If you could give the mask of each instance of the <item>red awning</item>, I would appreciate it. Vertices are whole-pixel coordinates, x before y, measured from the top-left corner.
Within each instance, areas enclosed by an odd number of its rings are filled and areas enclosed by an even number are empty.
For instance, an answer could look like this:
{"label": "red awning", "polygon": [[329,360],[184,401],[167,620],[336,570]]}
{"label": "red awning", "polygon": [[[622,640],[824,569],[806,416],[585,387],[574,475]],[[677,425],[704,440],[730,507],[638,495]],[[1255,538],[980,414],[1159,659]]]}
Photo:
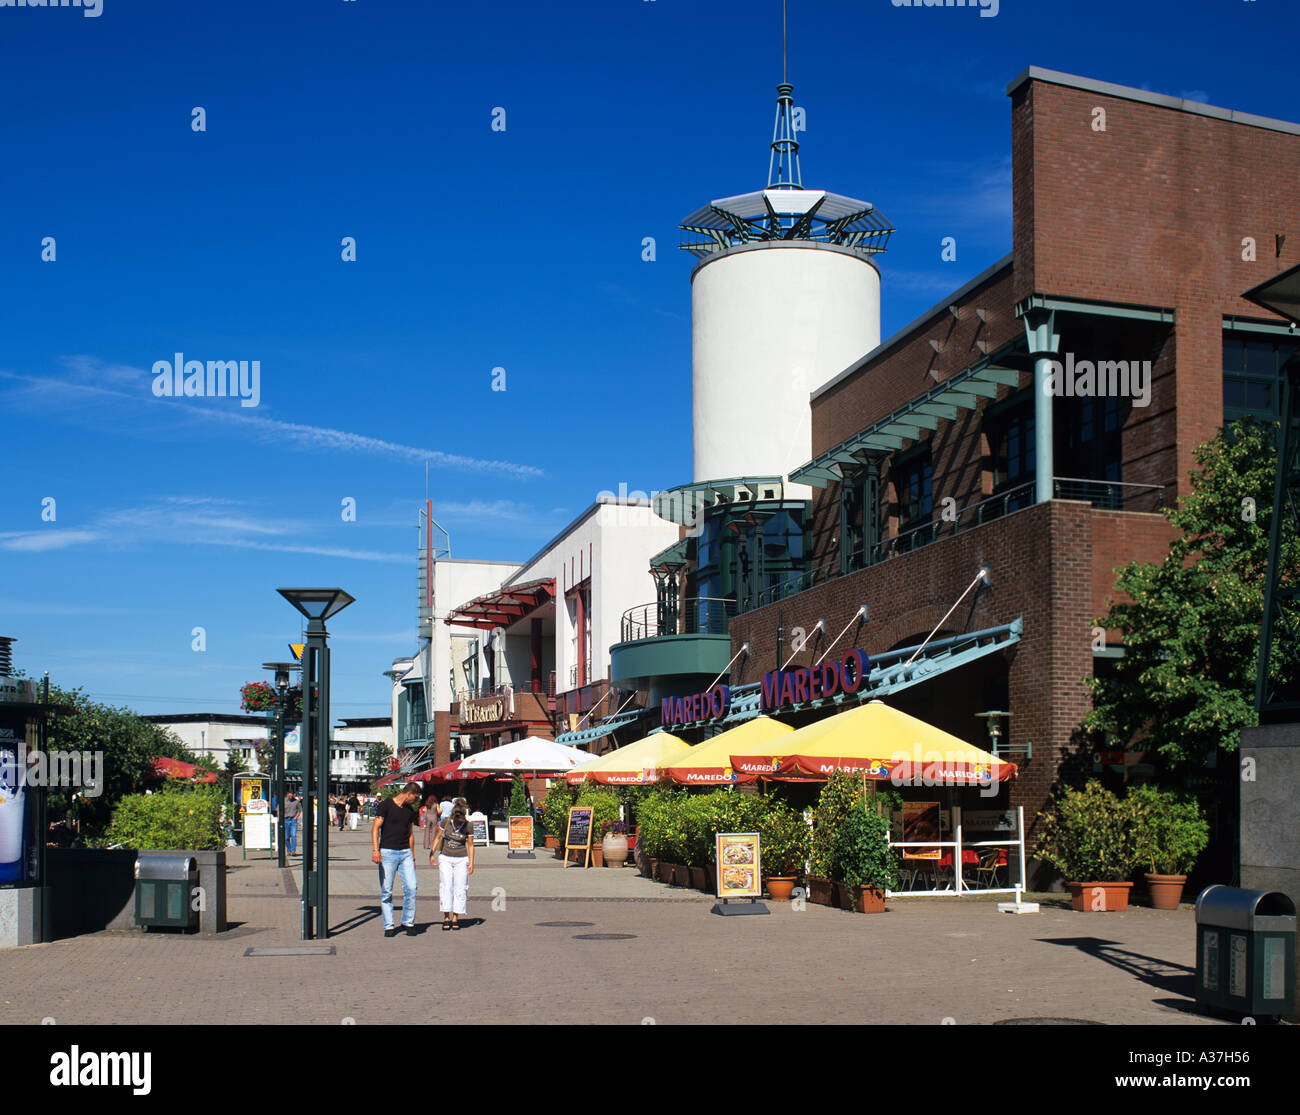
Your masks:
{"label": "red awning", "polygon": [[154,757],[153,762],[155,773],[163,777],[185,779],[201,783],[216,783],[217,775],[213,772],[206,772],[200,773],[195,765],[166,757]]}
{"label": "red awning", "polygon": [[554,578],[545,578],[502,588],[475,598],[452,611],[444,623],[490,630],[511,625],[556,597],[556,583]]}

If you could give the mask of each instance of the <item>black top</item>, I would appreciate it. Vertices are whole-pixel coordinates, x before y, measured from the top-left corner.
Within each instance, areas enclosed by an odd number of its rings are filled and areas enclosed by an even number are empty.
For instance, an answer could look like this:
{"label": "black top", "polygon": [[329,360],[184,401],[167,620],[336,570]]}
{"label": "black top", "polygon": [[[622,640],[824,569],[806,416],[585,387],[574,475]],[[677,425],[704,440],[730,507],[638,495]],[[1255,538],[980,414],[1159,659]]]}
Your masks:
{"label": "black top", "polygon": [[376,809],[376,817],[381,820],[380,839],[380,849],[399,850],[407,850],[410,846],[410,830],[417,820],[417,814],[408,807],[396,804],[391,798],[382,802]]}
{"label": "black top", "polygon": [[349,812],[359,812],[360,808],[360,802],[354,793],[347,801],[347,808]]}

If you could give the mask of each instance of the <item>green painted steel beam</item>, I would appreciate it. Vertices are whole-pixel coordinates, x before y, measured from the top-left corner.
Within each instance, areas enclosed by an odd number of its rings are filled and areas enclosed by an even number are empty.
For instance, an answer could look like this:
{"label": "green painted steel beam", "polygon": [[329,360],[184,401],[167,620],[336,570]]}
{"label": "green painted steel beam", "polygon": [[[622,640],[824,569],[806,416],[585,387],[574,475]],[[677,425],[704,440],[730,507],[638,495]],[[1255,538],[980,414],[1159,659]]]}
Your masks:
{"label": "green painted steel beam", "polygon": [[975,378],[998,384],[1014,387],[1018,387],[1020,380],[1020,373],[1013,369],[989,366],[975,373]]}
{"label": "green painted steel beam", "polygon": [[1283,336],[1300,341],[1300,332],[1292,325],[1281,323],[1269,323],[1239,319],[1228,316],[1224,316],[1222,320],[1222,328],[1226,331],[1234,331],[1260,333],[1277,336]]}
{"label": "green painted steel beam", "polygon": [[965,393],[952,390],[945,392],[938,397],[941,402],[945,402],[962,409],[974,410],[977,404],[976,396],[972,393]]}
{"label": "green painted steel beam", "polygon": [[1116,303],[1104,303],[1052,297],[1035,294],[1015,305],[1015,316],[1020,317],[1033,310],[1040,309],[1092,316],[1113,317],[1139,321],[1174,323],[1176,319],[1175,311],[1170,308],[1140,306]]}

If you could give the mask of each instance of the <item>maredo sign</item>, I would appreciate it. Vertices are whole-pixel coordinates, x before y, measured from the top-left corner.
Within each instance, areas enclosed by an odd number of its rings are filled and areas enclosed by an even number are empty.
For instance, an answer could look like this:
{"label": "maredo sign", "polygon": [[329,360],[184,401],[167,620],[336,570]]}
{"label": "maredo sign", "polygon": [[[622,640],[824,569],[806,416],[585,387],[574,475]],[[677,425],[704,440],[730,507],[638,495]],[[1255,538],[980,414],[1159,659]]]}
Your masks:
{"label": "maredo sign", "polygon": [[761,688],[761,708],[766,711],[834,696],[838,693],[856,694],[865,683],[870,670],[870,657],[861,650],[855,649],[848,652],[841,661],[786,671],[780,670],[765,674]]}
{"label": "maredo sign", "polygon": [[707,691],[684,697],[672,697],[664,698],[661,704],[661,722],[664,726],[685,724],[711,718],[716,719],[725,715],[730,705],[730,690],[728,686],[720,684]]}

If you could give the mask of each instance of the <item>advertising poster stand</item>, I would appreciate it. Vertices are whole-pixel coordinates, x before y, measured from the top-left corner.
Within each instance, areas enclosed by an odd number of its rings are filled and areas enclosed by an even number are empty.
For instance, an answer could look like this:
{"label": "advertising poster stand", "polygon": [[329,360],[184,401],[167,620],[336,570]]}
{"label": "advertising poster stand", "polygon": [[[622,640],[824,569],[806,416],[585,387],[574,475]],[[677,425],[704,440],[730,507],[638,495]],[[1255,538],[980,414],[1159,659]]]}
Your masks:
{"label": "advertising poster stand", "polygon": [[760,838],[758,833],[718,833],[715,837],[715,890],[720,901],[712,906],[710,913],[727,916],[769,915],[771,911],[759,899],[762,893]]}
{"label": "advertising poster stand", "polygon": [[533,820],[532,816],[510,816],[508,820],[509,844],[508,859],[536,859],[536,855],[532,850],[534,845]]}

